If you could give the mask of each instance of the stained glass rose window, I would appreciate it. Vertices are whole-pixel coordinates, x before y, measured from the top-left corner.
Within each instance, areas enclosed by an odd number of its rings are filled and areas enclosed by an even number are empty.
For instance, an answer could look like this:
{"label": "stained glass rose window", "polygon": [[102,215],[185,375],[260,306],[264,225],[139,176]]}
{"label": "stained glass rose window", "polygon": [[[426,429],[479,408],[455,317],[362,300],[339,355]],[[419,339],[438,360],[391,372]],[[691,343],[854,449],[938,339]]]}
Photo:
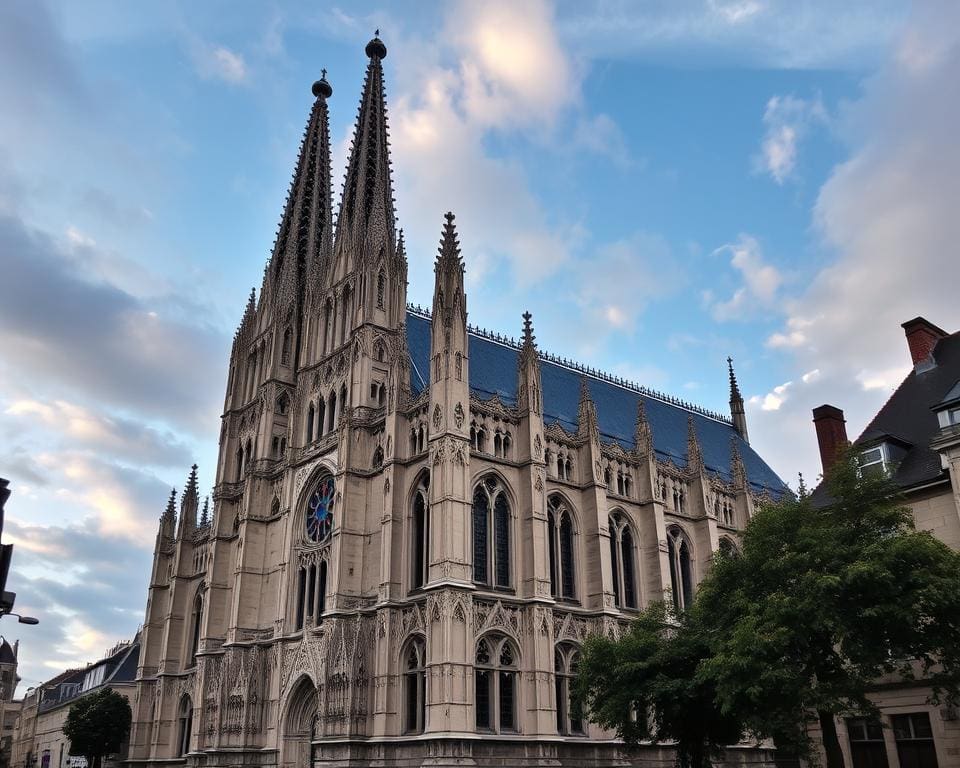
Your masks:
{"label": "stained glass rose window", "polygon": [[335,485],[333,477],[327,476],[319,481],[309,499],[306,512],[305,527],[307,539],[313,542],[320,542],[326,540],[329,536],[333,526],[333,521],[335,498]]}

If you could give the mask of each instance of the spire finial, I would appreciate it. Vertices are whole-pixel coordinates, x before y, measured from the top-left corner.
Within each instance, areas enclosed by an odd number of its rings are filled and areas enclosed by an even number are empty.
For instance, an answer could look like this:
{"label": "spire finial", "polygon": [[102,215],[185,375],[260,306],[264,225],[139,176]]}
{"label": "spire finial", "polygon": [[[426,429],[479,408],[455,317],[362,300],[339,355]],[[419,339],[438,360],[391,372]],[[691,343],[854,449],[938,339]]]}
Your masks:
{"label": "spire finial", "polygon": [[702,453],[695,427],[693,413],[688,413],[687,467],[693,471],[698,472],[703,470],[703,460]]}
{"label": "spire finial", "polygon": [[646,415],[645,402],[643,397],[638,397],[637,412],[635,426],[635,449],[638,454],[642,456],[648,456],[652,455],[653,449],[652,432]]}
{"label": "spire finial", "polygon": [[322,97],[326,100],[332,96],[332,88],[326,79],[327,70],[323,67],[321,70],[321,78],[313,83],[312,90],[313,95],[318,98]]}
{"label": "spire finial", "polygon": [[380,30],[376,28],[375,34],[373,39],[369,41],[365,49],[366,56],[371,59],[376,58],[381,60],[385,58],[387,53],[386,47],[379,37]]}
{"label": "spire finial", "polygon": [[174,519],[176,512],[176,488],[172,488],[168,500],[163,516],[165,518]]}

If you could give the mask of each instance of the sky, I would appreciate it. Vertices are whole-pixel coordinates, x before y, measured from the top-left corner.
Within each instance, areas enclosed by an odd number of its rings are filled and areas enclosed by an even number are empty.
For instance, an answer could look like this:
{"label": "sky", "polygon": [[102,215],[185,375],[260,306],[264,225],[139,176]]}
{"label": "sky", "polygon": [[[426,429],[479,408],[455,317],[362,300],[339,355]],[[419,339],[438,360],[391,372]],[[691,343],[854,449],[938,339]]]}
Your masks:
{"label": "sky", "polygon": [[309,88],[324,67],[334,91],[330,104],[335,186],[340,189],[366,62],[363,48],[377,27],[388,49],[385,69],[398,219],[407,236],[410,302],[431,304],[432,266],[446,210],[455,212],[466,267],[470,323],[518,337],[523,310],[531,310],[540,347],[723,413],[728,410],[726,356],[734,357],[754,448],[795,488],[799,471],[811,484],[821,471],[810,411],[824,402],[845,409],[850,437],[857,435],[911,367],[901,323],[920,314],[949,332],[960,330],[960,143],[960,3],[721,0],[421,3],[55,2],[8,0],[0,6],[0,475],[12,481],[3,536],[16,546],[8,588],[18,593],[17,610],[41,618],[39,626],[0,625],[8,640],[21,639],[21,690],[98,657],[115,641],[132,636],[142,619],[157,522],[171,487],[180,488],[195,461],[206,493],[212,484],[230,344],[251,287],[260,285],[312,100]]}

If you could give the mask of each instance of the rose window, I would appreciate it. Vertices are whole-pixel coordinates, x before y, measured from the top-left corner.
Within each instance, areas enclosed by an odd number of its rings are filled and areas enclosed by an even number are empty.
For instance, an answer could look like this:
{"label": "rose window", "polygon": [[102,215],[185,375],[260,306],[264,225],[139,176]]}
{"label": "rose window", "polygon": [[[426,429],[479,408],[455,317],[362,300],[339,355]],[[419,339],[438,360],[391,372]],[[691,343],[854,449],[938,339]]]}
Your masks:
{"label": "rose window", "polygon": [[334,479],[329,476],[320,480],[310,497],[306,513],[305,527],[307,539],[313,542],[322,542],[328,538],[332,529],[335,498],[335,486]]}

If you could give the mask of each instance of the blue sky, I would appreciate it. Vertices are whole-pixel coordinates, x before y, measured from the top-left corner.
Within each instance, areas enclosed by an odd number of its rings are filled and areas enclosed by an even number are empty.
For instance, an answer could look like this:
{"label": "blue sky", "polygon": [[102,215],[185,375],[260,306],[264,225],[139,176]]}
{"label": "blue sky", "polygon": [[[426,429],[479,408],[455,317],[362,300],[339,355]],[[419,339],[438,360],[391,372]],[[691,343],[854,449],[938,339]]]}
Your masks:
{"label": "blue sky", "polygon": [[390,52],[385,62],[399,223],[407,233],[411,302],[430,304],[433,261],[445,210],[455,211],[467,268],[471,323],[517,336],[523,309],[532,310],[540,346],[719,411],[727,410],[726,355],[733,355],[747,403],[752,443],[788,482],[820,472],[809,409],[826,401],[844,408],[854,437],[909,368],[900,322],[921,314],[950,331],[960,329],[960,303],[956,302],[960,155],[953,133],[960,117],[960,20],[955,3],[851,3],[738,0],[444,3],[48,3],[17,0],[0,5],[0,403],[0,473],[13,481],[4,534],[17,544],[11,584],[21,610],[42,617],[40,627],[4,630],[21,638],[23,685],[32,685],[132,634],[141,618],[156,522],[171,486],[180,487],[195,460],[205,488],[211,486],[230,339],[252,285],[259,287],[320,69],[328,70],[336,187],[340,184],[365,66],[364,45],[378,26]]}

